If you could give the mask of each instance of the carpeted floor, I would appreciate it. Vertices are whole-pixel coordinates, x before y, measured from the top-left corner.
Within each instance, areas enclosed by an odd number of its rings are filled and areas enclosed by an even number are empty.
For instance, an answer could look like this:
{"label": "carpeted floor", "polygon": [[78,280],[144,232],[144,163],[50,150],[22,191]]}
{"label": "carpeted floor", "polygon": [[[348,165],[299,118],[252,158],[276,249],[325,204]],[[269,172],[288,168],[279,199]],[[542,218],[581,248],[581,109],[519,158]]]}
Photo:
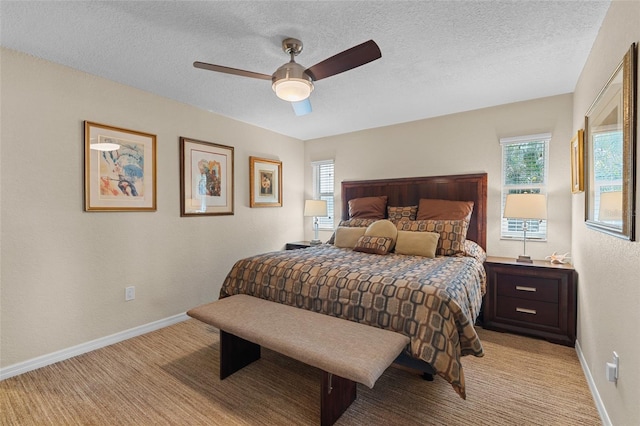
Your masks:
{"label": "carpeted floor", "polygon": [[[222,381],[218,379],[219,344],[217,330],[193,319],[0,382],[0,425],[319,425],[320,371],[265,349],[260,360]],[[373,390],[358,384],[358,398],[336,424],[341,425],[597,425],[601,423],[574,349],[520,336],[479,330],[486,354],[483,358],[467,357],[463,358],[467,387],[467,400],[462,400],[447,382],[438,377],[431,383],[404,369],[391,367],[380,377]]]}

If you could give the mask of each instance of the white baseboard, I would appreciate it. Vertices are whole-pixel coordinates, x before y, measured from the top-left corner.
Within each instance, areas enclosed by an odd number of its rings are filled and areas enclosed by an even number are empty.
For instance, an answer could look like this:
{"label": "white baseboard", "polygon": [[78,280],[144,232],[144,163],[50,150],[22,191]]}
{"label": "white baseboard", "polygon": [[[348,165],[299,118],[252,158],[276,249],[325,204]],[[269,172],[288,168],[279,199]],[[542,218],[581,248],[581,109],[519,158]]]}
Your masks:
{"label": "white baseboard", "polygon": [[64,360],[110,345],[166,327],[189,319],[185,312],[177,315],[153,322],[91,341],[65,349],[41,356],[0,369],[0,381],[30,371]]}
{"label": "white baseboard", "polygon": [[595,403],[603,425],[606,426],[612,426],[612,424],[596,386],[592,375],[582,352],[579,342],[576,339],[575,345],[575,349],[580,362]]}

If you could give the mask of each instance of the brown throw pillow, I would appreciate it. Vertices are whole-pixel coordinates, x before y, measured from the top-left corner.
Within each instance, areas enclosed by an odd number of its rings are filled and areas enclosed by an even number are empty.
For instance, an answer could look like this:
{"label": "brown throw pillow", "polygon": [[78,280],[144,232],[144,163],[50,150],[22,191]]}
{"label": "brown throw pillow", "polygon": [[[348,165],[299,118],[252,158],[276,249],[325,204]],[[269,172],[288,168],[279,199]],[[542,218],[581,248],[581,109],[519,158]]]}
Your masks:
{"label": "brown throw pillow", "polygon": [[458,201],[435,199],[420,199],[417,216],[417,220],[470,220],[474,204],[472,201]]}
{"label": "brown throw pillow", "polygon": [[390,250],[393,243],[393,239],[388,237],[366,236],[360,236],[353,250],[355,251],[367,253],[383,255],[387,254]]}
{"label": "brown throw pillow", "polygon": [[365,197],[352,199],[348,201],[349,209],[349,217],[352,218],[384,219],[386,215],[387,196],[378,196],[374,197]]}

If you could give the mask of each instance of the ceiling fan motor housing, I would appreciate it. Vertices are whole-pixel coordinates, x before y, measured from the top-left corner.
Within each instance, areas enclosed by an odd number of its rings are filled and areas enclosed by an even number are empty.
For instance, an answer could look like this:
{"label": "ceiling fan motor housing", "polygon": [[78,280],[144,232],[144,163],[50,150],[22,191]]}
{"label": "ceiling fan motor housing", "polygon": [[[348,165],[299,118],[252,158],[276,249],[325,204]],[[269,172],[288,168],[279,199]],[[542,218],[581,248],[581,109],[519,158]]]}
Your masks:
{"label": "ceiling fan motor housing", "polygon": [[305,68],[292,60],[278,68],[272,76],[272,88],[278,97],[289,102],[295,102],[303,100],[307,98],[313,90],[314,86],[311,77],[305,73]]}

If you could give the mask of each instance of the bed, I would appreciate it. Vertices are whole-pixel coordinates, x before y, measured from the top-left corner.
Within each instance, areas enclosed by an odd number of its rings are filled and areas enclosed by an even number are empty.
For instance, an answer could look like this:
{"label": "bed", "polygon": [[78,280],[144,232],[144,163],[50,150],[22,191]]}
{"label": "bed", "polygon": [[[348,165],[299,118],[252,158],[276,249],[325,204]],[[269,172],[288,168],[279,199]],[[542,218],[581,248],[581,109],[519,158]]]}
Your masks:
{"label": "bed", "polygon": [[[331,243],[305,249],[266,253],[239,260],[227,275],[220,292],[220,298],[238,294],[245,294],[401,333],[410,337],[410,343],[399,362],[423,371],[436,373],[449,382],[462,399],[466,397],[461,357],[466,355],[483,356],[483,349],[473,325],[480,312],[486,277],[483,266],[486,244],[486,208],[487,174],[477,174],[342,182],[342,218]],[[440,233],[435,258],[402,253],[398,236],[396,249],[382,255],[370,250],[357,250],[363,244],[370,248],[369,239],[387,242],[387,237],[359,237],[356,247],[344,246],[340,232],[348,228],[374,229],[372,224],[388,226],[390,215],[401,212],[409,214],[409,206],[423,206],[422,200],[443,200],[473,203],[473,210],[465,217],[466,237],[454,251],[449,250],[446,233]],[[386,219],[352,217],[358,202],[379,197],[386,199]],[[448,223],[448,220],[418,220],[414,217],[392,218],[399,235],[417,236],[425,225]]]}

